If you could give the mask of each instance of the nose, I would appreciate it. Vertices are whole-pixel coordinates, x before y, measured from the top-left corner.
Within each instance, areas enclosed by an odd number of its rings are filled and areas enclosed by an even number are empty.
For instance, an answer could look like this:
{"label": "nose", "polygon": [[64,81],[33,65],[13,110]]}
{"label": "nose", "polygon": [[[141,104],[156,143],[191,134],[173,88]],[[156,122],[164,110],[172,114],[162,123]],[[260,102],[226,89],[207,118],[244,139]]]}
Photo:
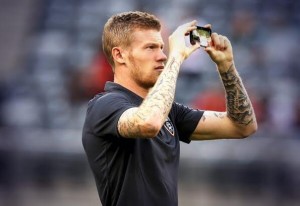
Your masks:
{"label": "nose", "polygon": [[160,61],[166,61],[167,59],[167,57],[163,50],[160,50],[160,53],[158,59]]}

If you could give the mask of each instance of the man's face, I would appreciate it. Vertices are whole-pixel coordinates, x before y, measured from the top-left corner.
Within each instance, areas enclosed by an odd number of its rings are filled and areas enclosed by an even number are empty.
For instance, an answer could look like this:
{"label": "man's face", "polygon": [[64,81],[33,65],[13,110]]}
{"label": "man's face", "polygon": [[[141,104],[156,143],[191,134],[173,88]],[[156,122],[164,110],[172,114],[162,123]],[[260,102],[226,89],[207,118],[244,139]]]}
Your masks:
{"label": "man's face", "polygon": [[131,78],[140,86],[147,89],[153,87],[158,77],[161,73],[164,68],[164,63],[167,58],[163,51],[163,46],[164,46],[162,38],[160,32],[155,30],[136,30],[133,34],[132,42],[130,46],[130,50],[128,56],[128,60],[127,64],[130,71]]}

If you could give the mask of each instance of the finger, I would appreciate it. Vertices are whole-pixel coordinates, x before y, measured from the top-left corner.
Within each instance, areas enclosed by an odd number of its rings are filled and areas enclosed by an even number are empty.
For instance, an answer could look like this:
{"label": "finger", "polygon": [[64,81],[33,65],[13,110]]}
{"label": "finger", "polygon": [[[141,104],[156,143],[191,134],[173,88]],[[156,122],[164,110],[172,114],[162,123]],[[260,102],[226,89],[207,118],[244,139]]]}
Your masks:
{"label": "finger", "polygon": [[195,19],[194,21],[187,23],[184,25],[185,31],[185,35],[188,35],[189,33],[197,28],[196,23],[197,25],[197,21]]}
{"label": "finger", "polygon": [[225,50],[225,40],[224,36],[220,35],[219,36],[220,43],[219,48],[221,50]]}
{"label": "finger", "polygon": [[196,42],[196,44],[191,46],[189,50],[189,55],[188,56],[195,51],[200,48],[200,43],[198,42]]}
{"label": "finger", "polygon": [[210,55],[213,53],[214,49],[211,47],[207,47],[203,49]]}
{"label": "finger", "polygon": [[206,28],[212,29],[210,28],[212,28],[211,24],[207,24],[203,26]]}
{"label": "finger", "polygon": [[216,48],[217,49],[219,49],[220,45],[220,39],[218,34],[214,32],[214,34],[213,32],[211,36],[212,42],[212,46]]}
{"label": "finger", "polygon": [[196,27],[197,23],[196,19],[195,21],[194,19],[193,21],[186,23],[180,26],[180,27],[185,28]]}
{"label": "finger", "polygon": [[197,25],[197,21],[195,20],[192,21],[187,23],[188,24],[191,26],[196,26]]}
{"label": "finger", "polygon": [[225,35],[224,37],[224,41],[225,49],[229,48],[231,45],[229,40]]}

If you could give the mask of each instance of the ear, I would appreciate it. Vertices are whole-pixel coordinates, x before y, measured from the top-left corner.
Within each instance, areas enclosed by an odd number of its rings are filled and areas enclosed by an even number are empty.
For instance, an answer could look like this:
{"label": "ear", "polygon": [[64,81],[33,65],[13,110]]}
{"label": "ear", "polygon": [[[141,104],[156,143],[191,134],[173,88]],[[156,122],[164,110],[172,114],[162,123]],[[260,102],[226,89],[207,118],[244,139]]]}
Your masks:
{"label": "ear", "polygon": [[112,54],[114,61],[118,62],[120,64],[124,64],[125,62],[125,55],[123,51],[120,47],[114,47],[112,50]]}

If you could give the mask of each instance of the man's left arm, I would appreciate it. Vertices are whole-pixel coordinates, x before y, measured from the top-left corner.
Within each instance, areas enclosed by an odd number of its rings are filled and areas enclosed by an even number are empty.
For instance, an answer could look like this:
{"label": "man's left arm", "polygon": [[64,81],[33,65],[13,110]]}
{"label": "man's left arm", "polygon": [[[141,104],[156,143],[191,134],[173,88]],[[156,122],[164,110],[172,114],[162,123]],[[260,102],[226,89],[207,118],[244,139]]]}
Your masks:
{"label": "man's left arm", "polygon": [[205,49],[217,66],[220,77],[224,86],[226,97],[226,112],[205,111],[190,139],[193,140],[228,139],[244,138],[254,133],[257,129],[257,124],[255,114],[249,97],[234,64],[232,48],[229,40],[224,36],[213,33],[212,36],[212,42],[210,46]]}

